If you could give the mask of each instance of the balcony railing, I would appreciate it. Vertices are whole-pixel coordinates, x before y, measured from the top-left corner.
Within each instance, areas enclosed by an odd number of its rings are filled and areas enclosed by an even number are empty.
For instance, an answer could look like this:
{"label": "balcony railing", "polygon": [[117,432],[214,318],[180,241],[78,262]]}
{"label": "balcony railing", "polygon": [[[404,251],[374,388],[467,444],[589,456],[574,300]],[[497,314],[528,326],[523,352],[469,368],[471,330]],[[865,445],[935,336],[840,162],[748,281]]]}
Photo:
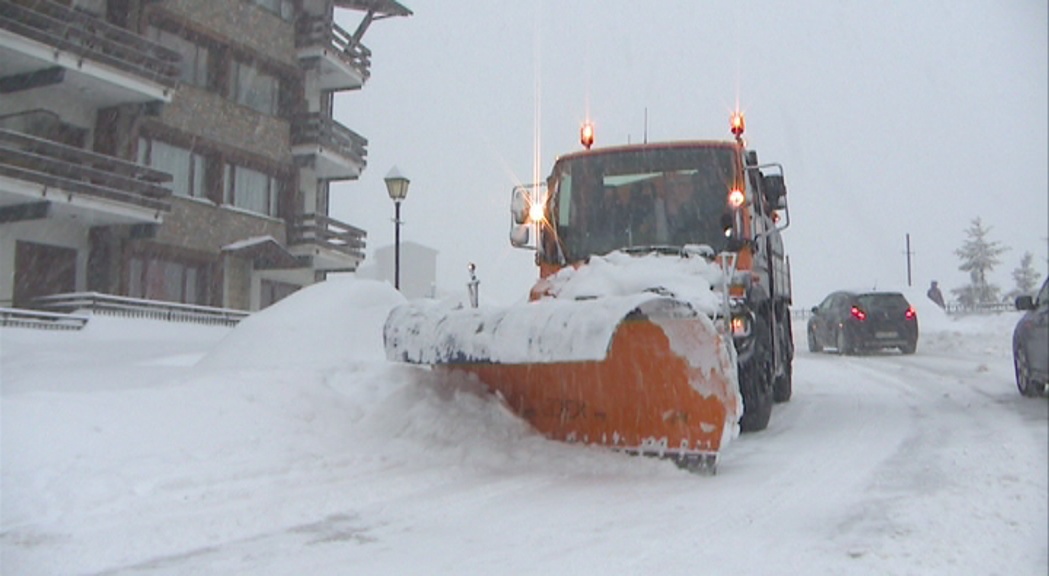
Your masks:
{"label": "balcony railing", "polygon": [[86,316],[70,314],[53,313],[26,309],[0,308],[0,327],[16,327],[58,330],[81,330],[89,320]]}
{"label": "balcony railing", "polygon": [[173,180],[171,175],[137,164],[13,131],[0,129],[0,175],[36,183],[66,193],[74,193],[121,202],[156,210],[170,211],[171,190],[159,184]]}
{"label": "balcony railing", "polygon": [[303,214],[296,218],[289,237],[289,246],[305,244],[310,244],[338,251],[353,257],[364,260],[364,253],[366,232],[343,222],[321,214]]}
{"label": "balcony railing", "polygon": [[343,62],[361,74],[362,80],[367,80],[370,75],[371,51],[362,44],[354,40],[353,36],[335,23],[329,23],[324,17],[303,15],[296,24],[296,48],[302,48],[318,46],[330,49],[336,53]]}
{"label": "balcony railing", "polygon": [[322,116],[320,113],[301,114],[292,119],[291,136],[292,145],[317,145],[332,149],[341,155],[348,157],[362,169],[366,166],[367,140],[353,131],[329,117]]}
{"label": "balcony railing", "polygon": [[34,299],[33,304],[39,308],[65,312],[88,311],[97,314],[134,318],[142,318],[178,322],[185,322],[212,325],[233,326],[251,314],[247,311],[134,298],[91,292],[50,295]]}
{"label": "balcony railing", "polygon": [[156,82],[170,88],[176,85],[180,72],[180,57],[178,53],[84,11],[76,10],[61,4],[47,0],[0,0],[0,28],[90,60],[105,64]]}

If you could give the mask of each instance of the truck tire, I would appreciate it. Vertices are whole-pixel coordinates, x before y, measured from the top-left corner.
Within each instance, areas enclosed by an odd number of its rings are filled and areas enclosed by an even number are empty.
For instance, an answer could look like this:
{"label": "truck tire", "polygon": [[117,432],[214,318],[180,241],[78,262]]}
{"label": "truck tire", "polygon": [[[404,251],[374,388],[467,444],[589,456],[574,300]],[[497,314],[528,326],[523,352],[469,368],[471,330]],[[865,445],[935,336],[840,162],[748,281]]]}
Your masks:
{"label": "truck tire", "polygon": [[774,402],[781,403],[789,401],[792,395],[792,366],[789,361],[784,369],[784,373],[776,378],[773,388]]}
{"label": "truck tire", "polygon": [[771,335],[767,320],[760,315],[755,317],[753,327],[755,340],[753,352],[748,360],[742,363],[739,368],[739,383],[744,405],[743,414],[739,422],[741,432],[751,432],[763,430],[768,426],[774,401],[773,394],[771,347],[770,343]]}
{"label": "truck tire", "polygon": [[773,393],[775,403],[781,403],[789,401],[792,395],[792,361],[794,354],[794,349],[789,311],[788,311],[781,323],[780,345],[783,352],[781,360],[783,364],[783,372],[774,380]]}

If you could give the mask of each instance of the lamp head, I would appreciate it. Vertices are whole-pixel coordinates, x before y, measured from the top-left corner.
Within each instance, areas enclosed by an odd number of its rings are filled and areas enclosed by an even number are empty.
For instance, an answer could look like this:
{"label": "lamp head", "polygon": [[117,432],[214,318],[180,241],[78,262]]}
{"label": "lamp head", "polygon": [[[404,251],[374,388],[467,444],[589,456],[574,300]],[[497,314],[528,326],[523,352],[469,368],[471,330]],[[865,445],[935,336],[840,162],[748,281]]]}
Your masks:
{"label": "lamp head", "polygon": [[390,198],[395,202],[403,201],[406,197],[410,181],[394,166],[384,179]]}

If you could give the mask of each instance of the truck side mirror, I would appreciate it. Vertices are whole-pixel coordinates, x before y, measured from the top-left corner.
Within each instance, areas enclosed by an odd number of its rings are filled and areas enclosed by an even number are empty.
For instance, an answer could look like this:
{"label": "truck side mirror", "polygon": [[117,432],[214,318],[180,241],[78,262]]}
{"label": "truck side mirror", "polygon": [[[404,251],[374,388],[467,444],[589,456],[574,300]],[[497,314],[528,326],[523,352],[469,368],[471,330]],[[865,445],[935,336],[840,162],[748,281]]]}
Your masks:
{"label": "truck side mirror", "polygon": [[782,174],[768,174],[762,176],[762,189],[766,200],[771,210],[781,210],[787,207],[785,201],[786,191],[784,180]]}
{"label": "truck side mirror", "polygon": [[514,224],[519,225],[525,224],[527,220],[530,203],[530,197],[528,189],[522,186],[517,186],[513,189],[511,205],[511,213]]}
{"label": "truck side mirror", "polygon": [[511,228],[510,235],[510,241],[512,246],[518,248],[529,247],[531,226],[527,224],[519,224]]}

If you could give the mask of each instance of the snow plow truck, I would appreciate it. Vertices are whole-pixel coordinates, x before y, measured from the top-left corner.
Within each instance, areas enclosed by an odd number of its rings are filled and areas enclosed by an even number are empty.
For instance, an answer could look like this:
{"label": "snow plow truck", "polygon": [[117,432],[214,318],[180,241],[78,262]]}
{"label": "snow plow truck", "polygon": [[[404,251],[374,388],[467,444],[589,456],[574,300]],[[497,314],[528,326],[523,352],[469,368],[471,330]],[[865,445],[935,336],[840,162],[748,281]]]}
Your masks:
{"label": "snow plow truck", "polygon": [[774,403],[790,399],[793,355],[789,263],[780,234],[790,223],[782,165],[758,163],[757,153],[745,147],[743,115],[733,114],[730,139],[723,141],[686,141],[593,148],[593,127],[585,123],[580,135],[584,150],[559,157],[544,184],[515,187],[511,199],[511,244],[534,250],[540,277],[525,301],[509,307],[454,307],[430,301],[414,301],[392,309],[383,330],[387,359],[471,374],[501,396],[509,407],[546,436],[564,441],[606,445],[625,452],[670,458],[689,470],[714,473],[720,448],[739,432],[763,430],[768,424]]}

